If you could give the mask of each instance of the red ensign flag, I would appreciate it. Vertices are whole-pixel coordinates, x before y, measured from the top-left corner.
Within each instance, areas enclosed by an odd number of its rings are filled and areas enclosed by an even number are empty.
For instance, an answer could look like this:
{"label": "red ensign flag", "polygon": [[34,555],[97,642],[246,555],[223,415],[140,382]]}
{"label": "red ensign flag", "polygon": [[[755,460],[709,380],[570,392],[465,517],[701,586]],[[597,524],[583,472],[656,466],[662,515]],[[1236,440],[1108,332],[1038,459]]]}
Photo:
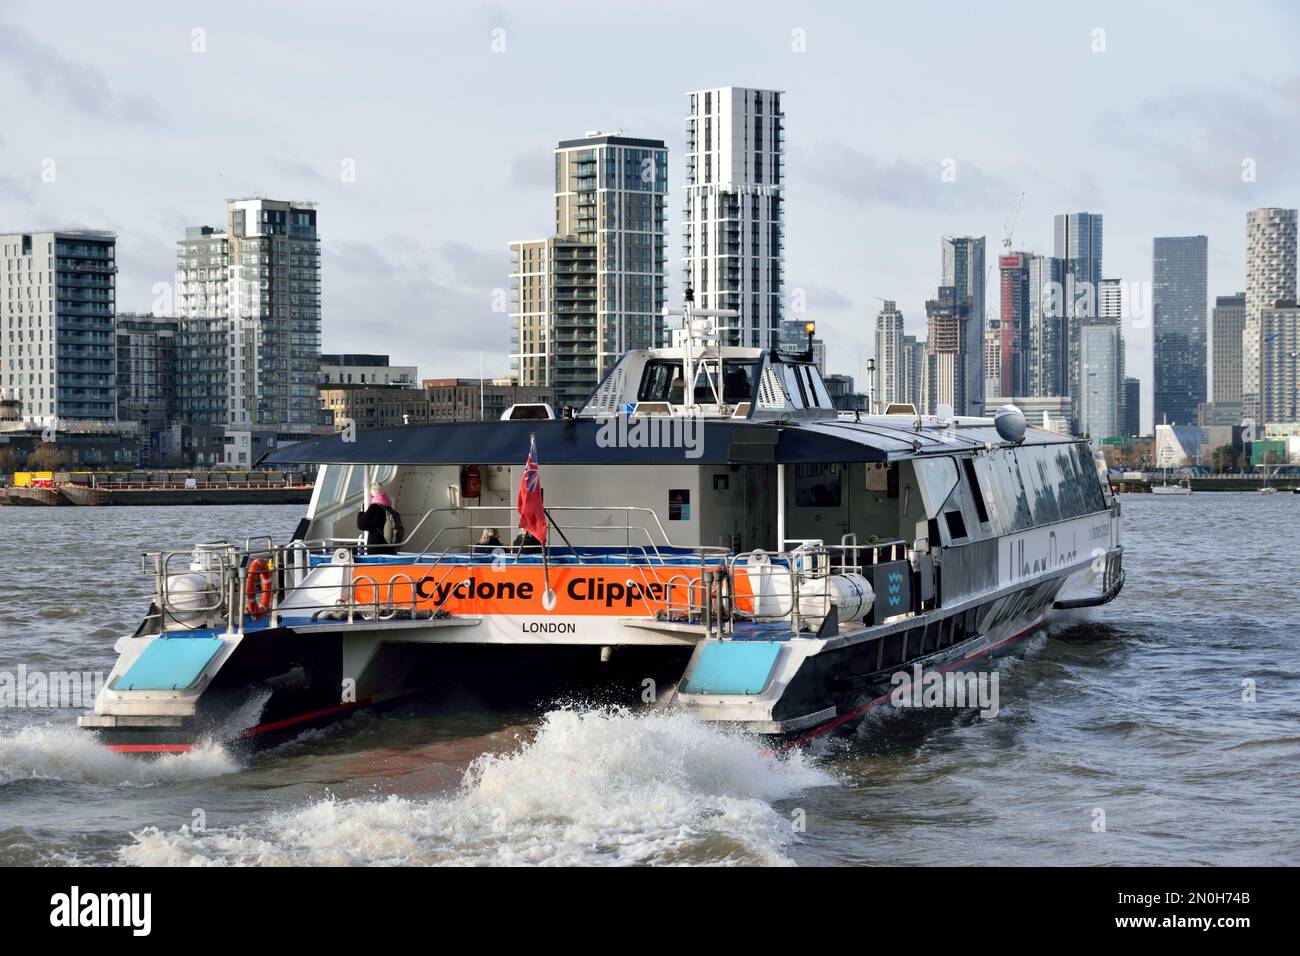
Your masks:
{"label": "red ensign flag", "polygon": [[534,435],[530,440],[530,448],[517,497],[517,508],[520,528],[530,534],[540,543],[545,544],[547,533],[547,522],[543,507],[543,497]]}

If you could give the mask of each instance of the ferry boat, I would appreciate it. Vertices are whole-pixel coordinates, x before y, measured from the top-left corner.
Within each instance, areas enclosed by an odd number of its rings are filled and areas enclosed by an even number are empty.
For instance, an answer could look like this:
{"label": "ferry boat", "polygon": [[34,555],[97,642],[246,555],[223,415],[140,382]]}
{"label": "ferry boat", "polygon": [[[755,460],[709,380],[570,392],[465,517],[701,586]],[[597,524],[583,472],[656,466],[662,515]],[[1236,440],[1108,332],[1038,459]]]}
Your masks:
{"label": "ferry boat", "polygon": [[[810,353],[725,345],[727,312],[691,309],[689,301],[673,346],[626,352],[579,410],[515,405],[497,421],[390,428],[329,436],[274,450],[265,462],[319,468],[311,502],[291,540],[207,543],[143,556],[155,597],[139,628],[116,641],[119,656],[93,709],[79,723],[116,750],[144,753],[186,750],[208,737],[260,744],[416,690],[473,700],[551,700],[576,688],[689,714],[793,742],[851,723],[890,693],[894,674],[981,668],[1046,626],[1054,610],[1108,603],[1124,585],[1118,503],[1088,442],[1034,427],[1011,405],[991,418],[919,415],[911,406],[890,406],[883,415],[837,412]],[[367,548],[356,521],[374,483],[381,485],[406,529],[390,548]],[[514,543],[522,480],[544,495],[546,545]]]}

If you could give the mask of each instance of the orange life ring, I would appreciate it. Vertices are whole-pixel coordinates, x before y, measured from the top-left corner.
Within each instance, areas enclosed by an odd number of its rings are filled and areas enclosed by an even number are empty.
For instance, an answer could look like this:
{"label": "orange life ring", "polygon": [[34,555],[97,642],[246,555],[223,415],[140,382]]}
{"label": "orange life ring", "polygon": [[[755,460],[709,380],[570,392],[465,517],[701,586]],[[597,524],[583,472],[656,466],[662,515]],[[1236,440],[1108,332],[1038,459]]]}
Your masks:
{"label": "orange life ring", "polygon": [[248,566],[245,583],[246,613],[254,620],[264,617],[270,609],[272,597],[272,586],[273,580],[271,562],[264,558],[255,558]]}

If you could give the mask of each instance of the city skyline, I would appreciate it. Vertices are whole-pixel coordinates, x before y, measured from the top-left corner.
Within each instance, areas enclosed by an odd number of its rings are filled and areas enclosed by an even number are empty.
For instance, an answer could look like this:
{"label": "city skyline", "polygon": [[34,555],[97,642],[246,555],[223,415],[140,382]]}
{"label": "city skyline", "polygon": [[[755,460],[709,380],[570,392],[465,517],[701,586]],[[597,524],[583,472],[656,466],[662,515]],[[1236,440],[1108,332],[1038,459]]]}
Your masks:
{"label": "city skyline", "polygon": [[[996,244],[1023,190],[1013,248],[1052,254],[1052,215],[1085,208],[1106,217],[1106,277],[1150,282],[1153,236],[1206,234],[1210,297],[1232,294],[1244,286],[1245,213],[1252,208],[1300,206],[1297,172],[1287,161],[1300,144],[1293,116],[1300,79],[1266,64],[1286,61],[1285,28],[1297,13],[1279,4],[1242,11],[1243,30],[1226,36],[1209,28],[1209,12],[1103,6],[1065,20],[1023,5],[1003,9],[999,18],[956,10],[938,20],[896,11],[840,15],[747,6],[743,24],[728,9],[691,10],[699,28],[684,36],[671,25],[636,24],[641,53],[591,51],[593,74],[610,67],[610,81],[587,87],[545,72],[557,51],[593,38],[595,26],[577,6],[561,18],[519,6],[411,11],[411,30],[386,39],[383,57],[355,47],[350,8],[322,4],[315,28],[286,30],[278,39],[320,66],[308,83],[291,84],[257,54],[291,13],[260,9],[257,28],[245,26],[249,7],[182,12],[147,7],[128,32],[109,11],[91,7],[69,19],[21,2],[6,13],[0,51],[8,125],[0,136],[0,227],[10,233],[80,224],[118,232],[118,310],[151,310],[157,284],[172,282],[176,238],[225,198],[254,194],[315,201],[323,208],[323,348],[405,354],[431,376],[462,374],[484,349],[490,376],[509,368],[509,310],[494,308],[494,295],[508,288],[510,238],[549,233],[552,147],[595,127],[663,139],[669,148],[668,304],[681,302],[681,269],[673,253],[685,193],[684,92],[727,83],[784,90],[788,162],[785,292],[799,291],[827,346],[828,370],[862,378],[880,298],[898,302],[910,334],[924,334],[924,303],[935,290],[933,243],[939,235],[983,235]],[[941,124],[931,118],[937,81],[901,54],[915,40],[943,50],[988,49],[987,84],[944,89]],[[1023,133],[1025,120],[1085,87],[1090,105],[1076,116],[1071,150]],[[1126,321],[1127,374],[1141,378],[1146,426],[1152,404],[1150,316],[1138,330]],[[720,60],[707,35],[727,30],[734,53]],[[1015,88],[1024,110],[997,110],[997,91]],[[231,98],[230,69],[259,94]],[[426,92],[442,83],[457,92],[431,107]],[[1051,70],[1050,91],[1016,81]],[[440,146],[472,135],[479,146],[466,150]],[[295,115],[293,141],[284,139],[284,115]],[[1228,68],[1230,61],[1259,64],[1251,74]],[[494,123],[493,103],[516,106]],[[1242,182],[1248,160],[1256,182]],[[612,10],[614,27],[631,20]]]}

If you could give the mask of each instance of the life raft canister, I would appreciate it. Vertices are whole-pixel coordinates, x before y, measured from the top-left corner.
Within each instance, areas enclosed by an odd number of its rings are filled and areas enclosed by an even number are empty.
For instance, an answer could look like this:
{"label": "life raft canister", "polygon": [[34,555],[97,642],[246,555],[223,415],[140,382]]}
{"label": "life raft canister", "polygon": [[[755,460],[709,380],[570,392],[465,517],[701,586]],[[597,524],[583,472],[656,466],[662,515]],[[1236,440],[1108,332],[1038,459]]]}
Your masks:
{"label": "life raft canister", "polygon": [[257,620],[265,616],[270,609],[272,596],[272,567],[270,561],[264,558],[257,558],[249,563],[245,581],[245,611],[252,619]]}
{"label": "life raft canister", "polygon": [[478,499],[481,495],[481,476],[479,467],[471,465],[462,467],[461,472],[461,498]]}

